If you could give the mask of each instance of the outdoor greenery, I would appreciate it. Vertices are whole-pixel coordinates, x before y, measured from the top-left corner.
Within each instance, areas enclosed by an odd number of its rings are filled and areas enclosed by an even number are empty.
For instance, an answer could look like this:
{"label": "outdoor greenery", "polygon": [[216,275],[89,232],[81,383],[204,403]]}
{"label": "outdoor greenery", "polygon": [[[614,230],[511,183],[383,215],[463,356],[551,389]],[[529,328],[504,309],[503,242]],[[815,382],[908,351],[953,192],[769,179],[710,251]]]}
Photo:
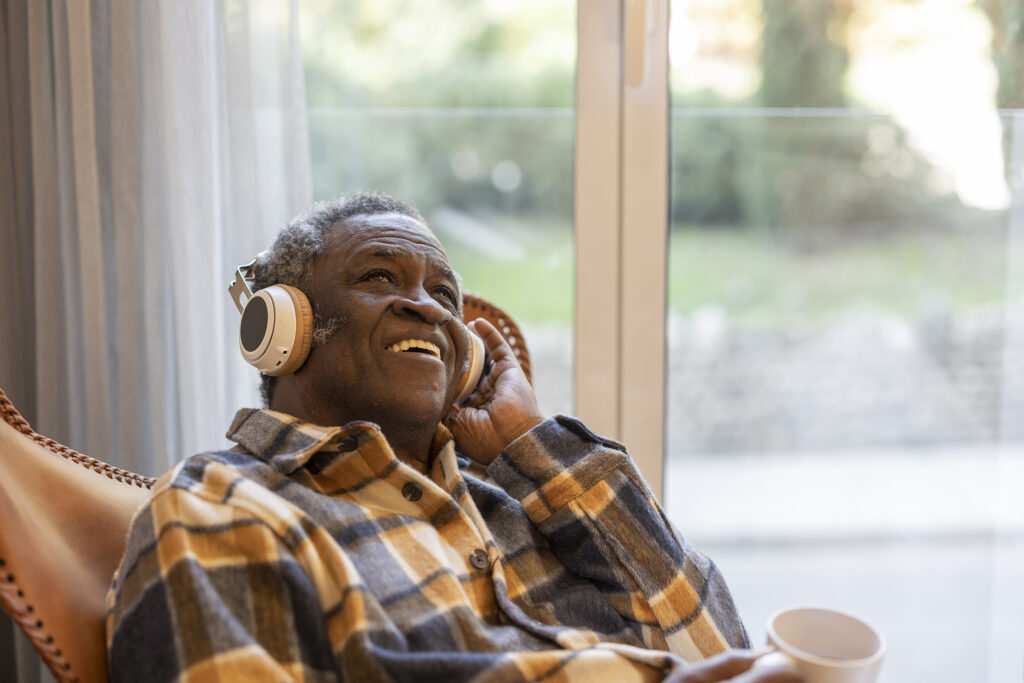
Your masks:
{"label": "outdoor greenery", "polygon": [[[986,0],[918,15],[927,3],[890,0],[839,3],[816,0],[695,0],[673,4],[673,24],[694,26],[694,49],[673,72],[670,165],[670,306],[681,313],[717,300],[736,314],[767,323],[793,305],[812,316],[828,315],[829,307],[864,298],[907,312],[939,281],[951,306],[986,304],[1002,297],[999,208],[965,201],[957,189],[966,164],[935,162],[939,155],[887,97],[928,85],[927,51],[940,44],[949,48],[948,26],[967,25],[988,44],[963,47],[987,62],[997,78],[985,106],[990,111],[1022,106],[1022,37],[1008,28],[1019,24],[1023,10],[1015,0]],[[470,290],[495,293],[524,320],[572,321],[575,3],[565,0],[457,2],[453,0],[375,2],[304,0],[303,41],[315,195],[321,199],[361,189],[382,189],[415,203],[447,242]],[[891,64],[895,75],[919,74],[881,93],[865,90],[862,74]],[[1013,142],[1005,126],[1002,152]],[[956,264],[936,274],[935,264]]]}
{"label": "outdoor greenery", "polygon": [[858,305],[912,319],[930,307],[939,306],[951,311],[1001,303],[1005,295],[1006,250],[1004,233],[995,226],[964,232],[948,232],[939,236],[906,231],[869,241],[850,242],[844,248],[807,252],[797,251],[766,235],[753,235],[742,229],[698,230],[678,225],[671,235],[669,257],[676,266],[669,270],[669,306],[673,312],[686,314],[710,305],[726,309],[735,324],[755,326],[815,324],[844,314],[849,306]]}
{"label": "outdoor greenery", "polygon": [[[572,107],[574,98],[575,10],[573,2],[488,3],[436,2],[332,2],[307,0],[304,4],[306,19],[303,44],[311,124],[315,193],[319,198],[366,187],[389,190],[416,204],[427,216],[439,205],[570,218],[572,207]],[[497,189],[490,171],[501,161],[511,161],[519,168],[520,183],[511,191]]]}

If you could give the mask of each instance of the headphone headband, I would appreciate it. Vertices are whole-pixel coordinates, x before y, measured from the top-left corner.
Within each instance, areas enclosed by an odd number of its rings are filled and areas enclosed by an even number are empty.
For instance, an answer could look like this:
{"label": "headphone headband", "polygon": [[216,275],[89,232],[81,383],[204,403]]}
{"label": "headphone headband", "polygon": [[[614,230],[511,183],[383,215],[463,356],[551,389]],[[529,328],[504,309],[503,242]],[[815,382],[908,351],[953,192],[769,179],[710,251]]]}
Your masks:
{"label": "headphone headband", "polygon": [[246,264],[239,265],[236,270],[235,278],[230,284],[228,288],[229,294],[241,315],[248,302],[253,296],[252,288],[255,284],[255,265],[267,255],[268,251],[262,251],[255,256],[253,260]]}

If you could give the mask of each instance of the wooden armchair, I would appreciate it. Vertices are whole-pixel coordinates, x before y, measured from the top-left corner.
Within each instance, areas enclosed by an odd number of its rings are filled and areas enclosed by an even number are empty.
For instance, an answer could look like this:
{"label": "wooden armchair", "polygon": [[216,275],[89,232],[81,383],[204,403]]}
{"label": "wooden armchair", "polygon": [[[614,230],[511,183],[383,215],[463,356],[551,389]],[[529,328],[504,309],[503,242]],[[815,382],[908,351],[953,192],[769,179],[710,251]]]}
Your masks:
{"label": "wooden armchair", "polygon": [[[82,454],[34,432],[0,388],[0,548],[0,603],[26,635],[58,681],[106,682],[105,595],[123,551],[132,514],[144,500],[155,479],[118,468]],[[464,295],[464,319],[486,318],[502,332],[513,348],[528,378],[530,374],[530,356],[517,326],[504,312],[477,296]]]}

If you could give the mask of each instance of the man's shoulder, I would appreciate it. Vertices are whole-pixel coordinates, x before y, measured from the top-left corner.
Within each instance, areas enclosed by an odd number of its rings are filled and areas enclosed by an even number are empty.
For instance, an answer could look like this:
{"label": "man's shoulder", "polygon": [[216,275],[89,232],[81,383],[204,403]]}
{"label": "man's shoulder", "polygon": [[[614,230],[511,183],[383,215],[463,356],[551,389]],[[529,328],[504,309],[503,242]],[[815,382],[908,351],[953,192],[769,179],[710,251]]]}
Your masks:
{"label": "man's shoulder", "polygon": [[242,448],[236,446],[230,449],[205,451],[191,455],[182,460],[174,470],[174,480],[200,479],[208,467],[215,466],[221,466],[230,468],[243,473],[267,466]]}
{"label": "man's shoulder", "polygon": [[208,488],[215,482],[221,482],[218,487],[223,486],[224,480],[248,479],[264,487],[272,485],[273,479],[281,477],[271,467],[243,449],[237,446],[231,449],[207,451],[188,456],[158,479],[152,490],[152,497],[156,497],[167,492],[176,494],[185,491],[199,492]]}
{"label": "man's shoulder", "polygon": [[144,549],[156,545],[166,529],[181,527],[191,533],[257,523],[281,533],[280,512],[290,504],[282,497],[280,482],[283,475],[244,450],[233,449],[202,452],[186,458],[158,479],[144,503],[136,510],[130,535],[137,547]]}

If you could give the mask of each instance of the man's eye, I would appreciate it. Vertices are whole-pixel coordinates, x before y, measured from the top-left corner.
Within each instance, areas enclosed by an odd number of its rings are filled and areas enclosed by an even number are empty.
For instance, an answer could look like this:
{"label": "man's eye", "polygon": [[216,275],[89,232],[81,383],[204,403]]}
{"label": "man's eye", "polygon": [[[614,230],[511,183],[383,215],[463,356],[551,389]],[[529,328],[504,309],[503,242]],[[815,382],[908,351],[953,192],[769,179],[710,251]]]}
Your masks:
{"label": "man's eye", "polygon": [[450,305],[457,307],[458,301],[456,293],[450,288],[446,286],[440,286],[435,289],[435,292],[439,298],[443,299]]}
{"label": "man's eye", "polygon": [[394,278],[392,274],[385,270],[376,269],[365,274],[362,279],[364,281],[394,282]]}

